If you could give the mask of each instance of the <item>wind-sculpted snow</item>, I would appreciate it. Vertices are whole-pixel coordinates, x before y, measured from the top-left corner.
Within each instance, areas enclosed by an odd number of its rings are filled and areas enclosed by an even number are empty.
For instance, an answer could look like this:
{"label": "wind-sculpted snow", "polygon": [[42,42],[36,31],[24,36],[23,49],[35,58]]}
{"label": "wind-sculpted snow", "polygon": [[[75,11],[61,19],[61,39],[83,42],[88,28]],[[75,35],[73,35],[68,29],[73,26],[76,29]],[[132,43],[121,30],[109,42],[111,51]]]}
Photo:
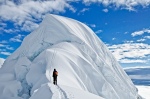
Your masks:
{"label": "wind-sculpted snow", "polygon": [[[81,99],[88,99],[85,95],[89,96],[89,99],[102,99],[102,97],[106,99],[137,99],[138,95],[137,91],[130,79],[104,44],[94,33],[91,29],[84,24],[75,20],[59,16],[53,15],[47,15],[46,17],[37,29],[27,36],[23,41],[22,45],[4,62],[3,66],[0,70],[0,99],[5,96],[5,99],[22,99],[41,99],[42,96],[45,99],[74,99],[70,97],[76,97],[75,99],[79,99],[79,95]],[[61,88],[53,85],[52,84],[53,80],[52,73],[55,67],[59,73],[58,80],[58,85],[65,86]],[[74,92],[80,90],[82,94],[77,93]],[[69,98],[68,93],[71,93]],[[65,91],[66,87],[68,92]]]}

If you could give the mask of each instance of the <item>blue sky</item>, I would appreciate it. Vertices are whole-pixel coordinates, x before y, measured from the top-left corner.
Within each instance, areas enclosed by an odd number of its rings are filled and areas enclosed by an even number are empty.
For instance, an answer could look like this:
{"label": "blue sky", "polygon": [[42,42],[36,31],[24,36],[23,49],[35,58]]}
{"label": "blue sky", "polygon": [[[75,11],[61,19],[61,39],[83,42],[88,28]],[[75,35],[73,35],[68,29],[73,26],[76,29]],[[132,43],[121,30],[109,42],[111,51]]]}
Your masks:
{"label": "blue sky", "polygon": [[42,21],[46,14],[50,13],[59,15],[75,19],[84,23],[90,27],[96,34],[108,47],[118,61],[123,67],[134,66],[150,66],[150,20],[149,22],[150,16],[150,0],[81,0],[35,0],[11,0],[13,1],[5,0],[1,0],[0,3],[0,64],[19,47],[24,37],[30,33],[37,28],[39,23]]}

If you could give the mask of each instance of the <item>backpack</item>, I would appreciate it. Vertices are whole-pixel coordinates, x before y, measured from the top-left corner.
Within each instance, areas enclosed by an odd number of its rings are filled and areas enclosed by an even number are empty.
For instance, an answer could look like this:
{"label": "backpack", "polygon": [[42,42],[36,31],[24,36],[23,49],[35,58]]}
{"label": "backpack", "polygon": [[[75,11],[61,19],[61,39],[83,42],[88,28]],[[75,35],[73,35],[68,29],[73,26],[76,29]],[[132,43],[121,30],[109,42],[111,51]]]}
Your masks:
{"label": "backpack", "polygon": [[58,76],[58,72],[56,72],[58,71],[54,72],[54,74]]}

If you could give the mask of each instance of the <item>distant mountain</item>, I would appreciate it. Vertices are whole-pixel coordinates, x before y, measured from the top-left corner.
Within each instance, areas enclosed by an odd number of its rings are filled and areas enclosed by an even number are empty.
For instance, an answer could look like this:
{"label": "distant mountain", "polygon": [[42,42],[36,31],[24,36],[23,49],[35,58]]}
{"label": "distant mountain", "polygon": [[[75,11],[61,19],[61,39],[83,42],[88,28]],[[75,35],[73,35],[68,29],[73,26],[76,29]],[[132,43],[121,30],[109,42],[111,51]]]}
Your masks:
{"label": "distant mountain", "polygon": [[150,93],[149,95],[150,89],[150,67],[146,66],[144,67],[134,67],[126,68],[124,69],[132,80],[134,84],[135,84],[138,89],[138,93],[145,99],[150,99]]}
{"label": "distant mountain", "polygon": [[135,85],[145,85],[150,86],[150,67],[134,67],[132,68],[126,68],[125,70],[126,72],[130,77]]}
{"label": "distant mountain", "polygon": [[[43,22],[39,26],[39,28],[34,31],[30,34],[24,39],[22,44],[11,56],[7,58],[4,64],[0,70],[0,99],[75,99],[104,99],[137,99],[139,96],[136,88],[130,79],[118,63],[114,57],[108,49],[104,44],[94,33],[91,29],[84,24],[75,20],[55,15],[47,15]],[[54,68],[58,70],[58,86],[54,86],[53,83],[52,73]]]}

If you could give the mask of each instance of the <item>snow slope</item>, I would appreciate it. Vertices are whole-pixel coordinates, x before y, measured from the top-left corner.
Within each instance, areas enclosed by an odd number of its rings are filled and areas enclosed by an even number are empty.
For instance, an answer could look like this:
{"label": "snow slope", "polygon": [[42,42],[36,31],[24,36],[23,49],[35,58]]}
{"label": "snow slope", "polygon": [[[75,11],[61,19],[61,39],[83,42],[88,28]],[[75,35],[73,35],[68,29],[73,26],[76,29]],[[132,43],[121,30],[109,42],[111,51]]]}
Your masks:
{"label": "snow slope", "polygon": [[[44,95],[45,96],[47,96],[43,98],[46,99],[105,99],[103,98],[102,98],[96,95],[89,93],[85,91],[69,87],[65,86],[56,86],[50,83],[42,85],[42,87],[41,87],[37,90],[36,91],[30,99],[42,99]],[[48,91],[45,90],[50,90]],[[45,91],[46,91],[46,93],[44,92]]]}
{"label": "snow slope", "polygon": [[2,58],[0,58],[0,69],[3,64],[5,60]]}
{"label": "snow slope", "polygon": [[[130,79],[124,71],[117,62],[114,57],[104,44],[94,33],[91,29],[84,24],[75,20],[55,15],[47,15],[43,21],[39,26],[39,28],[34,31],[30,34],[24,39],[22,44],[11,56],[7,58],[0,70],[0,99],[42,99],[39,97],[43,97],[43,99],[66,99],[68,93],[73,93],[75,99],[80,99],[78,98],[87,99],[101,99],[102,97],[106,99],[137,99],[139,96],[136,88]],[[52,86],[52,72],[55,67],[59,73],[58,80],[58,85],[62,87]],[[81,89],[81,93],[77,92]],[[63,96],[59,95],[63,92]],[[86,98],[86,95],[89,96],[89,98]],[[74,98],[69,97],[69,99],[73,99]],[[55,90],[59,88],[61,90]]]}

